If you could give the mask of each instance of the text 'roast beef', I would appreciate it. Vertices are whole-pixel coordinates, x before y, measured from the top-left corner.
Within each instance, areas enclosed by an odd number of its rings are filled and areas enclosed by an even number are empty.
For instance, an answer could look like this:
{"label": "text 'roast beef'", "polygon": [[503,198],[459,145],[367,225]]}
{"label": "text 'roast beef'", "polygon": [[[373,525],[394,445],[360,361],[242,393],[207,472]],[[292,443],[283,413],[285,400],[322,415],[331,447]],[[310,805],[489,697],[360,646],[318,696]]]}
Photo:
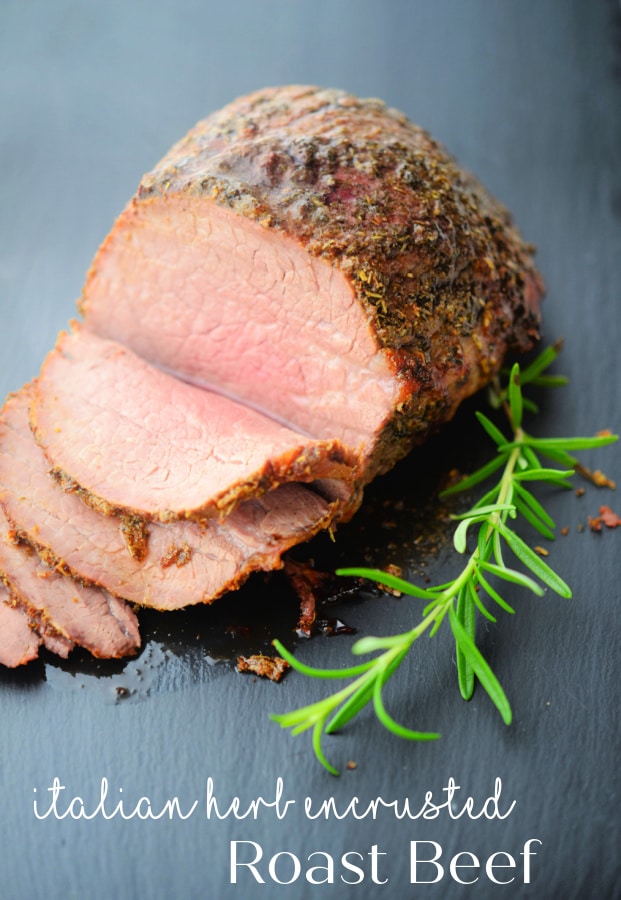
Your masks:
{"label": "text 'roast beef'", "polygon": [[542,281],[534,266],[532,248],[523,241],[506,210],[427,133],[381,102],[314,87],[272,88],[243,97],[196,125],[144,179],[95,257],[79,303],[83,320],[62,333],[34,382],[8,398],[0,418],[0,662],[15,666],[34,657],[42,645],[64,656],[77,644],[102,657],[133,652],[140,642],[135,618],[125,601],[167,610],[210,601],[241,584],[252,571],[277,568],[286,549],[352,516],[361,502],[364,486],[452,416],[460,402],[494,377],[508,349],[527,350],[537,338]]}

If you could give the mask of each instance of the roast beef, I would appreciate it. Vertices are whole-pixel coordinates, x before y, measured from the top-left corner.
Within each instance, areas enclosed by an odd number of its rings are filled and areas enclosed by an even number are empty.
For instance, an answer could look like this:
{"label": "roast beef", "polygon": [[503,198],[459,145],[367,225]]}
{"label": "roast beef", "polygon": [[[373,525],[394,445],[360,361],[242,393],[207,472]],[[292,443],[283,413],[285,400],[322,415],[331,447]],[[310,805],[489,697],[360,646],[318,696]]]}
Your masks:
{"label": "roast beef", "polygon": [[195,126],[144,179],[95,257],[79,305],[84,321],[62,334],[33,385],[8,401],[0,425],[0,565],[10,604],[2,612],[13,629],[6,659],[28,658],[39,640],[65,654],[74,642],[101,656],[132,652],[139,642],[135,618],[122,598],[167,609],[207,601],[240,584],[252,570],[275,568],[285,549],[354,514],[366,485],[452,416],[461,401],[495,376],[508,349],[526,350],[537,339],[542,281],[534,266],[532,248],[523,241],[507,212],[424,131],[384,103],[313,87],[272,88],[240,99]]}
{"label": "roast beef", "polygon": [[0,580],[0,663],[6,667],[13,668],[27,663],[36,658],[41,644],[56,655],[66,658],[74,647],[74,643],[56,631],[49,621],[45,621],[37,611],[24,605],[23,601],[14,599],[5,585]]}
{"label": "roast beef", "polygon": [[7,588],[0,582],[0,664],[11,668],[24,664],[37,657],[41,639],[29,621],[27,613],[24,609],[11,605],[10,598]]}
{"label": "roast beef", "polygon": [[69,641],[90,651],[94,656],[107,658],[124,656],[135,652],[140,643],[137,620],[131,609],[122,601],[97,588],[88,587],[54,570],[40,560],[39,556],[28,548],[20,545],[4,513],[0,509],[0,575],[14,603],[37,615],[45,627]]}
{"label": "roast beef", "polygon": [[0,502],[18,540],[32,547],[50,566],[63,573],[102,586],[115,595],[142,605],[162,609],[175,609],[211,600],[241,584],[251,571],[278,568],[284,551],[330,524],[334,505],[302,484],[286,484],[262,496],[241,503],[222,523],[216,517],[199,522],[184,520],[168,523],[152,522],[144,534],[144,553],[137,552],[130,523],[114,515],[102,515],[83,501],[75,490],[61,490],[49,472],[49,463],[34,439],[28,422],[33,386],[26,386],[6,402],[0,418]]}
{"label": "roast beef", "polygon": [[453,414],[460,401],[486,383],[497,370],[508,347],[528,348],[536,337],[542,284],[533,264],[531,248],[522,241],[505,210],[423,130],[377,100],[360,100],[343,92],[312,87],[286,87],[261,91],[240,99],[199,123],[149,173],[97,253],[79,305],[90,329],[133,348],[140,356],[190,381],[224,392],[316,438],[340,439],[357,452],[362,482],[387,469],[417,441]]}

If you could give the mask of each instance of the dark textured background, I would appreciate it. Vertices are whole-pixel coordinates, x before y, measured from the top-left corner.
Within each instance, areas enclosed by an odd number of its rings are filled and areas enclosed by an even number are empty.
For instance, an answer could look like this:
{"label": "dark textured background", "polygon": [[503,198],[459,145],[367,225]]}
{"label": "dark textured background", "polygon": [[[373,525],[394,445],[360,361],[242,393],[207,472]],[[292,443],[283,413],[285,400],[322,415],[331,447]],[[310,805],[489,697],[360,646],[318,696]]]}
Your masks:
{"label": "dark textured background", "polygon": [[[548,508],[571,531],[551,548],[551,561],[575,589],[572,601],[515,594],[516,614],[480,631],[480,642],[513,703],[515,723],[508,730],[480,690],[468,706],[457,695],[450,643],[442,634],[410,656],[388,692],[391,712],[402,721],[444,733],[438,744],[409,745],[386,733],[369,714],[325,745],[339,767],[352,758],[359,766],[334,780],[314,762],[307,737],[291,738],[266,717],[320,696],[322,686],[292,674],[279,686],[238,676],[227,659],[237,647],[225,626],[255,620],[247,646],[261,648],[274,632],[288,638],[296,612],[283,580],[255,579],[241,597],[191,614],[145,618],[146,650],[136,662],[95,666],[79,656],[66,666],[49,659],[0,677],[0,891],[3,898],[182,898],[370,896],[592,898],[621,898],[619,806],[619,532],[578,530],[604,501],[619,510],[618,496],[587,486],[586,496],[553,495]],[[536,244],[547,287],[545,339],[566,338],[561,368],[572,384],[544,402],[540,433],[590,433],[606,426],[619,432],[621,232],[621,9],[618,2],[507,0],[247,2],[32,0],[2,0],[0,4],[0,391],[4,395],[35,375],[56,334],[71,316],[89,260],[141,176],[195,121],[241,93],[278,82],[318,83],[381,97],[426,127],[512,209],[525,235]],[[441,793],[450,775],[481,804],[502,777],[504,798],[517,806],[505,821],[399,821],[386,814],[375,821],[309,822],[294,807],[282,822],[268,812],[256,821],[207,821],[198,813],[186,822],[35,820],[32,810],[33,787],[41,798],[54,777],[93,804],[105,775],[112,798],[150,796],[156,806],[175,794],[188,806],[212,776],[219,798],[273,796],[276,778],[283,777],[287,799],[411,798],[418,806],[427,790]],[[484,438],[471,428],[472,406],[428,450],[418,453],[371,489],[366,507],[332,547],[322,538],[307,550],[322,564],[398,561],[407,573],[444,580],[449,564],[443,551],[425,560],[414,541],[423,533],[415,510],[453,464],[465,468],[487,451]],[[228,845],[233,839],[260,841],[266,853],[383,849],[385,885],[334,886],[229,884]],[[529,837],[543,841],[532,864],[532,884],[495,886],[483,875],[467,889],[449,880],[410,887],[407,853],[409,840],[435,840],[444,848],[443,862],[462,849],[484,858],[501,849],[517,857]],[[413,602],[380,596],[341,603],[340,614],[363,633],[392,633],[414,622]],[[346,665],[350,638],[316,638],[298,649],[301,657],[318,665]],[[612,448],[586,458],[620,481],[619,450]],[[390,506],[402,497],[405,511],[395,514]],[[120,701],[118,686],[130,688],[130,696]]]}

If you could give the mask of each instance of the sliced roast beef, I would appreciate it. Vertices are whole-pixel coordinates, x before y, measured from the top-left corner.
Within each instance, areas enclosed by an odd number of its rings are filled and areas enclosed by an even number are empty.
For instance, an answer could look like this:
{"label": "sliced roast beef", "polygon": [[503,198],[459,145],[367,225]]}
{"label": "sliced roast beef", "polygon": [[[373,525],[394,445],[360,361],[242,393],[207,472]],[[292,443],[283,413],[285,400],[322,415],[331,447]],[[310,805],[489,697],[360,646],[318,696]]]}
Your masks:
{"label": "sliced roast beef", "polygon": [[508,347],[526,348],[536,339],[542,282],[533,264],[531,248],[523,242],[506,211],[432,137],[378,100],[361,100],[342,92],[311,87],[287,87],[261,91],[238,100],[196,125],[146,177],[96,256],[79,305],[90,329],[127,345],[144,358],[195,383],[214,388],[320,439],[339,438],[359,453],[363,481],[388,468],[496,372]]}
{"label": "sliced roast beef", "polygon": [[0,582],[0,664],[12,668],[26,663],[37,657],[41,641],[40,637],[29,621],[27,613],[24,609],[10,604],[10,598],[7,588]]}
{"label": "sliced roast beef", "polygon": [[136,617],[127,604],[97,588],[87,587],[49,567],[33,551],[15,542],[15,535],[4,513],[0,509],[0,574],[14,602],[39,615],[43,625],[68,640],[87,649],[95,656],[106,658],[121,657],[135,652],[141,642]]}
{"label": "sliced roast beef", "polygon": [[[46,613],[33,607],[25,604],[22,608],[26,610],[30,622],[40,636],[41,640],[41,645],[47,649],[52,653],[63,658],[67,658],[75,646],[75,642],[58,631],[55,626],[49,619]],[[21,601],[23,604],[23,597]]]}
{"label": "sliced roast beef", "polygon": [[7,400],[0,416],[0,503],[18,539],[34,548],[55,569],[106,588],[109,592],[139,604],[162,609],[175,609],[210,600],[238,586],[253,570],[268,570],[280,566],[283,552],[331,523],[334,505],[301,484],[286,484],[260,497],[240,504],[223,522],[213,519],[199,523],[185,520],[149,525],[144,555],[128,544],[126,523],[115,515],[104,516],[82,501],[76,491],[62,490],[49,473],[49,463],[34,439],[29,426],[29,408],[34,388],[27,386]]}
{"label": "sliced roast beef", "polygon": [[158,370],[118,343],[100,338],[75,324],[73,332],[61,334],[56,348],[49,355],[36,382],[30,417],[36,436],[60,481],[77,485],[83,498],[102,512],[160,521],[227,514],[248,497],[258,497],[286,482],[318,482],[346,498],[350,496],[354,465],[339,440],[311,440],[225,397],[187,384]]}
{"label": "sliced roast beef", "polygon": [[39,649],[42,645],[61,658],[66,658],[74,647],[74,643],[56,630],[52,624],[43,618],[40,612],[26,605],[22,598],[13,598],[7,587],[0,581],[0,664],[12,668],[26,664],[38,656]]}

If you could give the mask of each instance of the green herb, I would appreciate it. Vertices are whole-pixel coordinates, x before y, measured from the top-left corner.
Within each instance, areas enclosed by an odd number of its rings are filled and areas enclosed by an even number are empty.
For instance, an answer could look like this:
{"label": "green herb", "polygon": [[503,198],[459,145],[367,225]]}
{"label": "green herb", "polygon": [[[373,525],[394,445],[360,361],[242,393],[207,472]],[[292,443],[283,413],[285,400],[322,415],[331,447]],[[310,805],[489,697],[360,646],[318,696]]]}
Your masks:
{"label": "green herb", "polygon": [[315,679],[350,679],[346,686],[322,700],[284,714],[272,715],[272,719],[295,735],[311,729],[314,752],[321,763],[334,775],[339,773],[327,759],[321,745],[322,735],[336,732],[371,702],[381,724],[398,736],[412,740],[435,740],[439,733],[414,731],[393,720],[383,704],[383,688],[418,639],[426,632],[432,637],[446,618],[455,640],[459,689],[464,700],[471,697],[478,679],[507,725],[511,723],[512,709],[501,685],[477,647],[474,634],[477,612],[492,622],[497,621],[489,608],[515,612],[502,596],[503,582],[522,586],[541,597],[545,585],[563,598],[571,598],[570,586],[521,538],[510,523],[522,516],[544,537],[553,540],[555,523],[532,491],[533,484],[542,483],[571,488],[571,479],[579,465],[572,451],[604,446],[618,439],[615,435],[563,438],[535,438],[523,429],[523,411],[537,412],[535,404],[521,392],[524,385],[553,386],[566,383],[566,378],[545,374],[560,350],[560,343],[546,349],[523,371],[517,363],[505,376],[506,384],[497,378],[490,389],[491,406],[504,409],[512,432],[509,438],[481,411],[476,418],[496,446],[496,455],[479,469],[442,493],[446,496],[478,486],[500,472],[500,477],[467,512],[452,517],[458,522],[452,539],[457,552],[465,556],[469,542],[472,548],[458,576],[445,584],[423,588],[378,569],[354,568],[339,569],[336,574],[366,578],[424,602],[421,621],[409,631],[388,637],[363,637],[352,646],[354,656],[377,653],[374,658],[348,668],[322,669],[301,664],[277,639],[273,642],[276,649],[298,672]]}

